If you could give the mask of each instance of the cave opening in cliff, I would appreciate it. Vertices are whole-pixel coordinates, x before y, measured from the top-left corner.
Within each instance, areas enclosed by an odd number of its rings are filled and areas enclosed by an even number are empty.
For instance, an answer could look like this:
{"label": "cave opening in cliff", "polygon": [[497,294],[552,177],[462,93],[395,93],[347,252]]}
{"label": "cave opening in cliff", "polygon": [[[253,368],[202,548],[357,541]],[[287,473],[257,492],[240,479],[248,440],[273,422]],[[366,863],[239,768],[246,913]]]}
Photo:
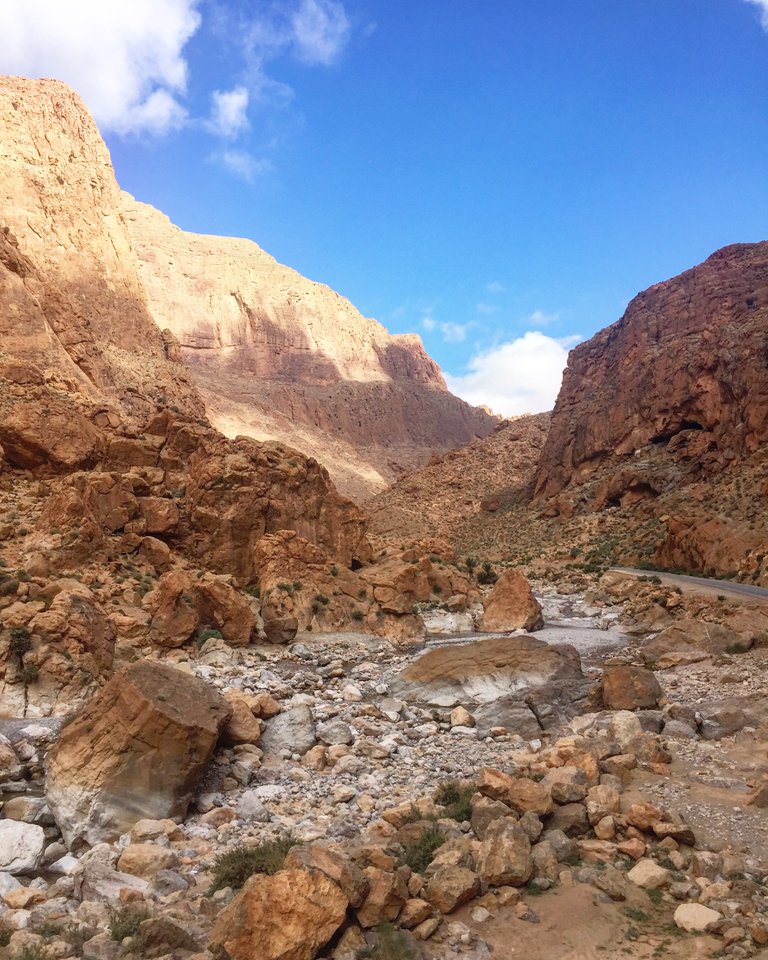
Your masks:
{"label": "cave opening in cliff", "polygon": [[702,431],[706,428],[700,423],[692,420],[683,419],[677,427],[666,430],[652,437],[650,442],[653,444],[661,444],[666,443],[681,432],[688,431]]}

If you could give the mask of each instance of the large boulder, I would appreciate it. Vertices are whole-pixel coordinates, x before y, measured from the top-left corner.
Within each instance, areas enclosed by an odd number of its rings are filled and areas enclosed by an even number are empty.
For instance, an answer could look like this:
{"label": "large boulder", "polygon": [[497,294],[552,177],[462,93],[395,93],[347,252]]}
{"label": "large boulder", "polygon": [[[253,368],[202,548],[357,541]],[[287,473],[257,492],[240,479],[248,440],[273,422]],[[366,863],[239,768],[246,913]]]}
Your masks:
{"label": "large boulder", "polygon": [[747,649],[752,642],[724,625],[693,619],[687,619],[674,622],[643,646],[642,652],[645,663],[658,669],[688,662],[693,662],[731,650]]}
{"label": "large boulder", "polygon": [[338,886],[322,872],[294,869],[282,871],[273,876],[255,875],[248,880],[239,895],[219,915],[210,936],[209,949],[218,960],[287,960],[313,960],[319,949],[329,941],[345,920],[348,901]]}
{"label": "large boulder", "polygon": [[602,699],[606,708],[612,710],[653,709],[657,707],[662,696],[662,689],[653,672],[645,668],[627,665],[606,666],[603,674],[602,687]]}
{"label": "large boulder", "polygon": [[10,819],[2,819],[0,823],[0,871],[12,874],[28,873],[36,870],[41,860],[46,842],[45,834],[42,827]]}
{"label": "large boulder", "polygon": [[491,703],[513,695],[522,701],[527,693],[546,684],[565,682],[577,686],[583,682],[579,656],[575,649],[567,645],[554,646],[530,636],[519,636],[486,638],[472,643],[435,648],[428,651],[399,674],[391,685],[392,694],[408,702],[419,702],[446,707],[475,703],[482,704]]}
{"label": "large boulder", "polygon": [[485,602],[485,609],[481,626],[483,630],[493,632],[520,629],[532,631],[542,628],[544,624],[541,606],[534,596],[527,580],[518,569],[508,569],[497,580]]}
{"label": "large boulder", "polygon": [[68,845],[114,840],[142,818],[156,819],[183,816],[196,786],[210,758],[222,728],[231,714],[231,707],[216,690],[201,680],[171,667],[144,659],[121,670],[64,730],[48,756],[46,798]]}

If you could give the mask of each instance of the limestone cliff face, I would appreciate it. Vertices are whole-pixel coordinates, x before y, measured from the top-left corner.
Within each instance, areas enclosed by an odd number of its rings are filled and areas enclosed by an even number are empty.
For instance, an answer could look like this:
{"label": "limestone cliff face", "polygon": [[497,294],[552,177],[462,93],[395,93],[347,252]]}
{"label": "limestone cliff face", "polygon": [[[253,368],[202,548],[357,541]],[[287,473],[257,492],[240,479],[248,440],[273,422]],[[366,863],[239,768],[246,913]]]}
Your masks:
{"label": "limestone cliff face", "polygon": [[107,149],[82,101],[62,82],[0,78],[0,352],[30,364],[40,370],[47,381],[97,401],[118,403],[127,414],[142,416],[152,413],[160,395],[191,414],[202,415],[204,407],[188,373],[174,355],[174,343],[153,321],[121,211],[120,196]]}
{"label": "limestone cliff face", "polygon": [[181,344],[181,355],[193,371],[213,423],[227,435],[245,434],[260,439],[281,439],[326,464],[341,490],[360,498],[382,488],[404,468],[422,465],[434,450],[445,450],[492,432],[496,419],[450,395],[437,366],[426,354],[417,335],[392,336],[378,322],[363,317],[350,302],[326,286],[310,281],[277,261],[249,240],[196,235],[180,230],[163,214],[123,193],[123,211],[153,313],[159,326],[170,329]]}
{"label": "limestone cliff face", "polygon": [[768,242],[728,246],[712,255],[704,263],[668,281],[653,286],[633,299],[622,318],[571,352],[537,475],[537,496],[551,496],[590,477],[604,463],[614,457],[623,458],[648,445],[664,446],[677,458],[688,449],[704,475],[751,454],[768,441]]}

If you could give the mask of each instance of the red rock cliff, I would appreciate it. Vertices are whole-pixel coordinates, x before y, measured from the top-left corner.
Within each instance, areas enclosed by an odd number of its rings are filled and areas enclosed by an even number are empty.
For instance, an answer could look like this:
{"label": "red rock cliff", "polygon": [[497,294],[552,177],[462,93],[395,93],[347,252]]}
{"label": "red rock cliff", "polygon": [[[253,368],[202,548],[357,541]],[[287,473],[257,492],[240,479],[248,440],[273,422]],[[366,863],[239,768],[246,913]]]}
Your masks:
{"label": "red rock cliff", "polygon": [[717,252],[700,265],[635,297],[622,318],[571,352],[537,475],[537,496],[551,496],[584,479],[611,457],[628,457],[647,444],[666,444],[683,431],[700,432],[703,469],[717,469],[730,460],[752,453],[768,440],[768,242],[732,245]]}

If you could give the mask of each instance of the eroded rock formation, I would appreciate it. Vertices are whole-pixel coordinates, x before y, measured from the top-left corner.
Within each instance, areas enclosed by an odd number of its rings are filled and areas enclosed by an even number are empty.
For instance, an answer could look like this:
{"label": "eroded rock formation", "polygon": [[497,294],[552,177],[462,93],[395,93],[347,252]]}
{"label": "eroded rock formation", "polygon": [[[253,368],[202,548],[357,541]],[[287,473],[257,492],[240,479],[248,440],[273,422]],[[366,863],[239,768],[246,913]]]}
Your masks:
{"label": "eroded rock formation", "polygon": [[654,285],[634,298],[623,317],[571,352],[538,471],[537,495],[551,496],[589,476],[609,457],[627,457],[648,444],[695,448],[696,460],[707,473],[755,451],[768,440],[768,377],[766,373],[765,341],[768,324],[768,242],[734,245],[718,250],[703,263],[673,279]]}
{"label": "eroded rock formation", "polygon": [[211,421],[227,436],[244,434],[260,440],[279,439],[323,462],[342,491],[358,499],[382,489],[403,470],[423,465],[433,452],[459,446],[493,431],[496,419],[448,393],[438,366],[427,356],[417,335],[390,335],[380,323],[362,316],[345,297],[281,264],[250,240],[198,235],[179,230],[164,214],[123,194],[123,213],[157,325],[171,329],[204,397]]}

